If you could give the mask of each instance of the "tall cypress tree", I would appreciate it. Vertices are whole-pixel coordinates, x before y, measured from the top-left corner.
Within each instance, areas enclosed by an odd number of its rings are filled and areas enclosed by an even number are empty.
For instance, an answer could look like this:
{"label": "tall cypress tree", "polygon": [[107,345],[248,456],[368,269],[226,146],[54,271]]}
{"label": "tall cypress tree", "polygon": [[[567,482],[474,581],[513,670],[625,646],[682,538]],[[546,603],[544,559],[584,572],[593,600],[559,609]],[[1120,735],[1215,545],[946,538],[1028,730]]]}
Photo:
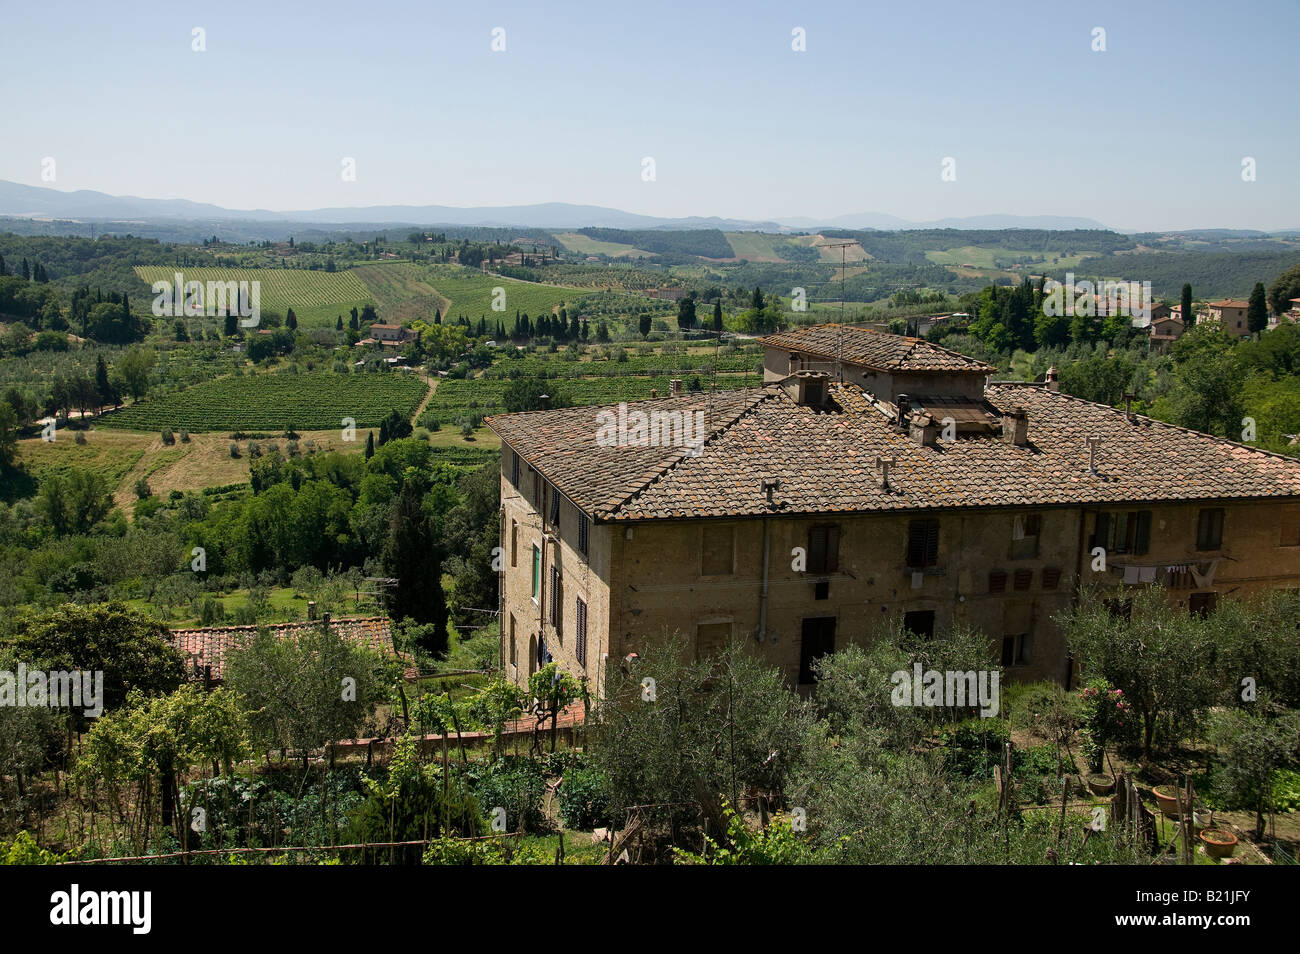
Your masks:
{"label": "tall cypress tree", "polygon": [[723,329],[723,313],[720,299],[715,302],[713,313],[713,330],[717,333],[721,333]]}
{"label": "tall cypress tree", "polygon": [[415,481],[407,480],[394,504],[390,518],[388,538],[383,553],[383,563],[386,573],[398,580],[398,585],[388,598],[388,609],[393,617],[434,625],[433,639],[422,647],[432,653],[444,652],[447,646],[447,606],[441,582],[442,570],[441,546],[432,520],[423,513],[422,494]]}
{"label": "tall cypress tree", "polygon": [[1250,332],[1256,334],[1261,333],[1267,329],[1268,321],[1268,310],[1266,292],[1264,284],[1257,282],[1254,287],[1249,298],[1247,312],[1247,324]]}
{"label": "tall cypress tree", "polygon": [[1192,303],[1192,286],[1186,282],[1182,287],[1181,294],[1181,310],[1183,323],[1185,328],[1189,328],[1196,323]]}

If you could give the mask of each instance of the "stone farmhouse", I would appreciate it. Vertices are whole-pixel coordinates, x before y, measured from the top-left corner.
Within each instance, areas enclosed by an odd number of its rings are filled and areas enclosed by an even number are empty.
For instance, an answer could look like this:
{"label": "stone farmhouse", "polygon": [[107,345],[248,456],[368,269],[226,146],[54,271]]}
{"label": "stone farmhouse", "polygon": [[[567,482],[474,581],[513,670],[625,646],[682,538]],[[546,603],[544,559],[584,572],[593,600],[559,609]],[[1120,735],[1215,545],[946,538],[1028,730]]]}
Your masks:
{"label": "stone farmhouse", "polygon": [[1072,603],[1081,584],[1166,587],[1171,601],[1191,612],[1206,612],[1221,598],[1267,589],[1300,587],[1300,461],[1061,394],[1053,372],[1040,384],[989,383],[989,366],[917,339],[831,324],[765,337],[765,386],[749,389],[672,395],[619,408],[618,440],[609,440],[614,409],[585,407],[497,415],[487,421],[501,439],[502,661],[508,678],[522,683],[546,659],[556,659],[603,696],[610,669],[666,632],[680,632],[702,658],[740,639],[801,687],[814,681],[813,662],[824,653],[871,639],[885,621],[928,635],[960,623],[980,628],[998,651],[1010,677],[1070,681],[1073,669],[1055,615]]}

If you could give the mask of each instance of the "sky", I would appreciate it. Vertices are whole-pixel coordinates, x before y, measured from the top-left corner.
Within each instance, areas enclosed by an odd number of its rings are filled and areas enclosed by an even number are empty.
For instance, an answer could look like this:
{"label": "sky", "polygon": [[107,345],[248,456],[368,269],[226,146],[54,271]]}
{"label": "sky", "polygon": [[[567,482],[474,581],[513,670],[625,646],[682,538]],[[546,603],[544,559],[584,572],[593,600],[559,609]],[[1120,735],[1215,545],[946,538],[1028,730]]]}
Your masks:
{"label": "sky", "polygon": [[[16,2],[0,0],[0,178],[31,185],[279,210],[394,204],[476,206],[571,202],[668,217],[696,215],[751,219],[881,212],[916,221],[994,213],[1085,216],[1121,229],[1300,228],[1300,1],[1052,2],[702,2],[356,3]],[[45,158],[54,158],[54,182],[41,180]],[[1253,159],[1254,181],[1242,180],[1245,159]],[[342,173],[347,158],[355,161],[354,181]],[[497,29],[506,49],[492,49]]]}

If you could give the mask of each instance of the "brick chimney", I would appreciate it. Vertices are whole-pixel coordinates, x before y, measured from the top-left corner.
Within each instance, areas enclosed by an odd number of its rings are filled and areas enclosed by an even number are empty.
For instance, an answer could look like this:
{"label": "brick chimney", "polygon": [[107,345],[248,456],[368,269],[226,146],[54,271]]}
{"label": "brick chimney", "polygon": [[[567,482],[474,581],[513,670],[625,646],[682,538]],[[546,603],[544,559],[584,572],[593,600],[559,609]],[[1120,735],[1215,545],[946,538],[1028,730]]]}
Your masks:
{"label": "brick chimney", "polygon": [[938,424],[930,413],[916,412],[910,416],[909,437],[920,446],[934,446],[937,440],[940,429]]}
{"label": "brick chimney", "polygon": [[542,394],[538,398],[541,410],[548,410],[549,408],[550,396],[546,394]]}
{"label": "brick chimney", "polygon": [[907,422],[910,410],[910,397],[906,394],[899,393],[896,398],[896,402],[897,416],[894,425],[894,430],[899,433],[906,433],[908,428]]}
{"label": "brick chimney", "polygon": [[1057,368],[1053,364],[1047,371],[1045,377],[1045,383],[1048,390],[1052,392],[1059,392],[1059,381]]}
{"label": "brick chimney", "polygon": [[1002,437],[1005,442],[1018,446],[1025,446],[1028,442],[1028,414],[1024,407],[1016,406],[1004,414]]}
{"label": "brick chimney", "polygon": [[682,393],[682,379],[671,379],[670,384],[670,396],[680,396]]}

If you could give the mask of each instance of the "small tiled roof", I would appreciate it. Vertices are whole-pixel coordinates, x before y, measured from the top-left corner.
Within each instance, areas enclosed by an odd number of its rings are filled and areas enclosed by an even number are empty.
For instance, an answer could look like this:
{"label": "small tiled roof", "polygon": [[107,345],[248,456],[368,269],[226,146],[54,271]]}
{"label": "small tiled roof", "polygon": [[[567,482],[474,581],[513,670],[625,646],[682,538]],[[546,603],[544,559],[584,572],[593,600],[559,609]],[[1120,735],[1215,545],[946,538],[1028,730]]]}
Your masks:
{"label": "small tiled roof", "polygon": [[[303,621],[265,626],[252,625],[211,627],[173,630],[173,642],[198,673],[202,673],[204,666],[211,665],[211,679],[218,681],[222,679],[224,659],[227,653],[244,645],[253,639],[261,629],[267,629],[278,639],[290,638],[319,627],[321,621]],[[330,623],[331,628],[356,644],[368,647],[383,655],[391,656],[395,654],[391,631],[391,622],[386,616],[332,619]]]}
{"label": "small tiled roof", "polygon": [[763,346],[827,358],[832,361],[838,355],[843,362],[882,371],[901,372],[948,371],[986,374],[997,370],[980,361],[940,347],[922,339],[896,335],[869,329],[831,323],[797,329],[764,337],[759,341]]}
{"label": "small tiled roof", "polygon": [[1227,307],[1241,309],[1249,308],[1249,302],[1244,300],[1223,299],[1225,300],[1214,301],[1209,303],[1210,307]]}
{"label": "small tiled roof", "polygon": [[[590,407],[494,416],[487,423],[510,446],[586,513],[601,521],[1015,506],[1038,506],[1251,498],[1300,498],[1300,460],[1266,452],[1062,394],[1039,385],[992,384],[984,392],[990,408],[999,415],[1019,406],[1028,412],[1028,445],[1017,446],[990,432],[926,447],[895,431],[888,417],[856,385],[836,384],[825,409],[798,405],[780,385],[714,394],[699,455],[684,447],[601,446],[596,440],[598,408]],[[647,412],[706,409],[710,399],[706,393],[632,403],[627,406]],[[876,457],[894,458],[887,491],[880,488]],[[1100,438],[1096,473],[1089,473],[1088,437]],[[780,480],[773,510],[761,485],[766,477]]]}

